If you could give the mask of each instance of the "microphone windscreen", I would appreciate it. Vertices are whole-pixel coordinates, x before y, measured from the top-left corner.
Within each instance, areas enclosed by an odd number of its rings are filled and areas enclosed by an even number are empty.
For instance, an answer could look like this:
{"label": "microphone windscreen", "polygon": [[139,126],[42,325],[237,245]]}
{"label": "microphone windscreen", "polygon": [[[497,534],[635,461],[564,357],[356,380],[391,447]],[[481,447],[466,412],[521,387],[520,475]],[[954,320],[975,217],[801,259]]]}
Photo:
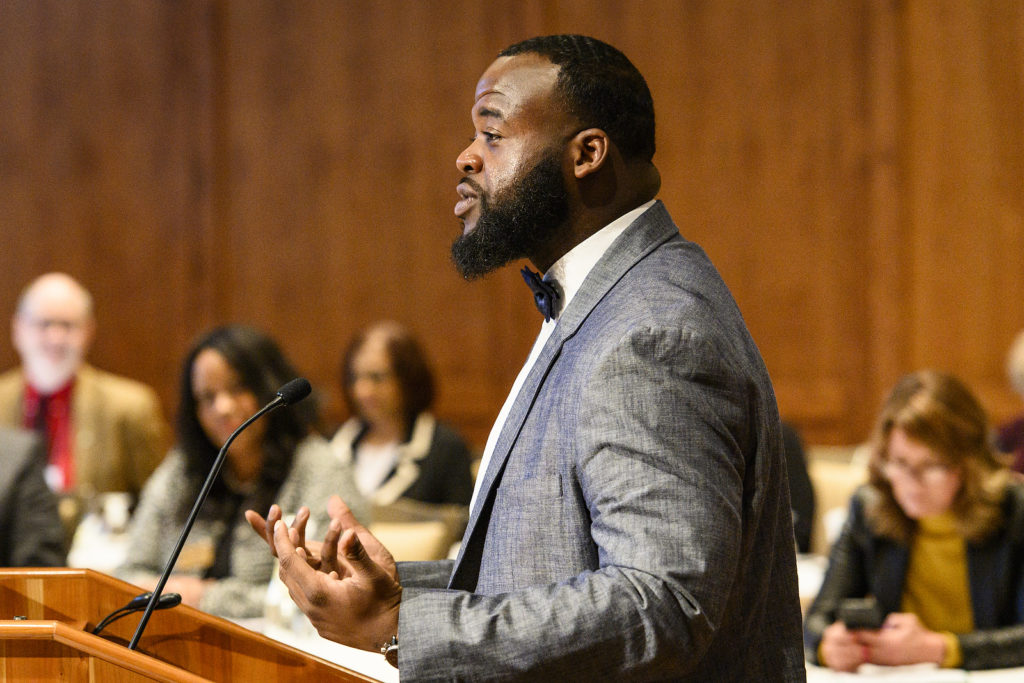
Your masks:
{"label": "microphone windscreen", "polygon": [[311,392],[311,384],[304,378],[295,378],[284,385],[278,390],[277,395],[281,398],[283,405],[290,405],[307,397]]}

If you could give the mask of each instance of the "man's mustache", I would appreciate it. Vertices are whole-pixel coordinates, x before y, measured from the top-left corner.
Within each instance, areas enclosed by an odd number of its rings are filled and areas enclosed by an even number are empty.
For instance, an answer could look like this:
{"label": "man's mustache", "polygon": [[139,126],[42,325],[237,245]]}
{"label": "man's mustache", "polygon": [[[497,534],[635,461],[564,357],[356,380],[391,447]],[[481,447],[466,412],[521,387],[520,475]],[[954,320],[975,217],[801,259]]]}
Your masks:
{"label": "man's mustache", "polygon": [[476,192],[478,196],[483,196],[484,192],[481,186],[472,179],[468,177],[464,177],[460,179],[459,184],[465,184],[472,188]]}

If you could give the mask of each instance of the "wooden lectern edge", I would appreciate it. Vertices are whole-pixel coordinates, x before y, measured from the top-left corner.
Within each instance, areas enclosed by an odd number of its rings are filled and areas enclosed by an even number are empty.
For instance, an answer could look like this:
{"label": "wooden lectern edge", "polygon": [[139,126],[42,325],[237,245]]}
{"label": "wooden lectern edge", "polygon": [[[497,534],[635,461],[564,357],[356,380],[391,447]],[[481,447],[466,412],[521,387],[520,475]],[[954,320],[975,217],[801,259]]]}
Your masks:
{"label": "wooden lectern edge", "polygon": [[78,651],[128,669],[136,673],[170,683],[211,683],[210,679],[198,676],[178,667],[80,630],[60,621],[0,620],[0,638],[11,637],[21,639],[52,640],[71,647]]}
{"label": "wooden lectern edge", "polygon": [[[147,675],[158,673],[169,681],[208,682],[211,680],[188,672],[180,667],[140,651],[131,650],[123,645],[86,631],[87,622],[78,621],[68,622],[57,620],[0,620],[0,639],[18,638],[23,639],[53,640],[111,662],[128,664],[132,670]],[[218,629],[253,639],[265,641],[275,649],[283,650],[298,658],[316,661],[354,680],[379,683],[378,679],[286,644],[245,628],[233,622],[185,605],[180,605],[174,609],[189,612],[197,622],[216,623]],[[44,579],[50,577],[83,578],[119,589],[144,592],[140,587],[95,570],[79,568],[32,568],[6,569],[0,568],[0,579],[12,577]]]}

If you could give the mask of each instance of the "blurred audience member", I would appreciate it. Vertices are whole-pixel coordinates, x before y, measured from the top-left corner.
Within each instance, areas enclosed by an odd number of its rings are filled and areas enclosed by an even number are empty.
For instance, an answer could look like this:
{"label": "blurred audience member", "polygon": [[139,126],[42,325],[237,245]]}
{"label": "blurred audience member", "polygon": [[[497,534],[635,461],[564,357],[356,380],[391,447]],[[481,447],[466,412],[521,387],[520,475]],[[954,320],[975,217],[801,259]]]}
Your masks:
{"label": "blurred audience member", "polygon": [[[1011,469],[1019,473],[1024,473],[1024,414],[1000,426],[996,432],[996,447],[1001,451],[1012,455]],[[1024,399],[1024,332],[1020,332],[1011,346],[1007,359],[1007,374],[1013,388]]]}
{"label": "blurred audience member", "polygon": [[343,424],[333,438],[332,445],[343,463],[352,463],[358,488],[374,505],[386,506],[402,498],[428,503],[451,503],[468,506],[472,493],[471,455],[463,439],[449,427],[437,421],[429,411],[434,395],[434,381],[421,346],[407,329],[395,322],[380,322],[359,333],[353,338],[344,354],[341,375],[342,391],[353,417]]}
{"label": "blurred audience member", "polygon": [[[92,298],[83,286],[66,274],[50,273],[37,278],[21,293],[12,322],[12,338],[22,364],[0,376],[0,424],[34,429],[44,437],[48,452],[47,482],[56,493],[73,495],[86,504],[101,492],[129,492],[135,497],[164,455],[166,427],[155,391],[144,384],[94,368],[84,362],[96,329]],[[62,515],[72,527],[80,511],[73,505],[62,507]]]}
{"label": "blurred audience member", "polygon": [[[268,510],[272,502],[280,503],[286,516],[297,513],[301,505],[310,505],[310,522],[323,534],[328,524],[326,501],[334,492],[356,501],[356,515],[365,520],[366,507],[354,486],[350,470],[337,461],[324,438],[312,432],[318,417],[316,403],[310,399],[276,410],[252,424],[231,443],[224,466],[216,480],[164,590],[181,594],[185,602],[214,614],[237,618],[262,616],[266,590],[274,570],[274,558],[267,553],[263,539],[253,534],[243,516],[245,509]],[[130,525],[128,560],[117,574],[148,589],[153,589],[220,448],[241,424],[274,398],[278,389],[297,375],[274,341],[259,331],[241,325],[216,328],[201,338],[188,353],[182,368],[177,426],[177,445],[147,482]]]}
{"label": "blurred audience member", "polygon": [[814,522],[815,504],[815,496],[809,472],[802,440],[797,430],[790,423],[782,422],[782,428],[791,502],[795,540],[798,552],[807,554],[810,550],[811,539]]}
{"label": "blurred audience member", "polygon": [[42,440],[32,432],[8,428],[0,428],[0,567],[27,566],[62,566],[65,560],[64,530],[57,511],[56,499],[44,481],[45,454]]}
{"label": "blurred audience member", "polygon": [[[861,664],[899,665],[926,662],[967,669],[1018,667],[1024,665],[1024,486],[1012,482],[1009,471],[999,462],[989,445],[987,415],[967,387],[954,377],[933,371],[922,371],[903,377],[890,394],[874,431],[868,483],[854,494],[846,524],[831,552],[830,563],[820,593],[808,612],[804,630],[809,657],[835,670],[854,671]],[[878,630],[850,629],[836,617],[844,598],[875,597],[885,621]]]}

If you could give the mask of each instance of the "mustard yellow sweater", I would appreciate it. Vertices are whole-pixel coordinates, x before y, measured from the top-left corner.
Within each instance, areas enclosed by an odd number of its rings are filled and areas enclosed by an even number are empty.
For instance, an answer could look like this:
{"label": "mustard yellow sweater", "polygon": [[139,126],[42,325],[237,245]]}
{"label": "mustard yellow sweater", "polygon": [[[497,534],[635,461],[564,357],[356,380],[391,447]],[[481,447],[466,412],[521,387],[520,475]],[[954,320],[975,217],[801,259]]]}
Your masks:
{"label": "mustard yellow sweater", "polygon": [[921,519],[911,549],[901,604],[901,611],[916,614],[928,629],[944,633],[947,644],[943,667],[955,667],[961,664],[962,656],[956,634],[972,632],[974,628],[967,569],[966,542],[956,529],[954,516],[948,512],[938,516]]}

